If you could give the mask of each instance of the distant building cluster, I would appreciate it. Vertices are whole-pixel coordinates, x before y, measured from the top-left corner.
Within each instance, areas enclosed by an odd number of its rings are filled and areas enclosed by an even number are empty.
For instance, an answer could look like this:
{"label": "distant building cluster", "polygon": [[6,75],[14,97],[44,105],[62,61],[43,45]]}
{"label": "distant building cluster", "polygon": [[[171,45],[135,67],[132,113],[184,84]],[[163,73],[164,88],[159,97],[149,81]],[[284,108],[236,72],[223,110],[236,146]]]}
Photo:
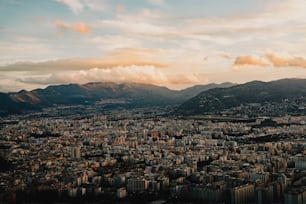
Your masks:
{"label": "distant building cluster", "polygon": [[258,118],[252,121],[227,121],[196,118],[149,117],[140,111],[136,112],[116,112],[106,115],[99,114],[79,117],[46,117],[26,118],[14,116],[0,120],[0,153],[12,162],[12,170],[0,172],[0,201],[18,201],[18,199],[34,199],[39,192],[50,191],[54,192],[58,200],[80,198],[88,196],[95,197],[105,197],[116,200],[129,199],[145,196],[157,197],[166,200],[183,199],[213,203],[282,203],[293,204],[306,203],[306,117],[300,117]]}

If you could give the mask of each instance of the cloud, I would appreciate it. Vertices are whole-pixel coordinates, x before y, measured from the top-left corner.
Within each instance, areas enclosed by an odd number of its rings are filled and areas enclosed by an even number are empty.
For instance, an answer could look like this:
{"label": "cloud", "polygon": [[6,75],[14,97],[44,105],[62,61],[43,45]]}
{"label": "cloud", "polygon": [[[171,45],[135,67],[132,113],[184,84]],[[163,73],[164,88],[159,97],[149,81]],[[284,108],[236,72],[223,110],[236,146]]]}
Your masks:
{"label": "cloud", "polygon": [[98,58],[79,58],[63,59],[34,62],[20,62],[0,67],[0,74],[11,73],[17,79],[19,84],[29,84],[23,87],[43,87],[47,85],[67,83],[85,83],[93,81],[135,82],[138,83],[149,83],[176,88],[180,88],[205,82],[203,76],[198,74],[199,70],[203,63],[201,53],[187,52],[185,50],[171,49],[125,48],[116,49],[109,54]]}
{"label": "cloud", "polygon": [[166,64],[159,63],[145,58],[145,55],[137,55],[137,53],[129,53],[123,50],[123,51],[111,54],[107,56],[99,58],[77,58],[65,59],[53,60],[38,62],[19,62],[11,64],[0,66],[0,72],[3,71],[3,72],[8,71],[13,72],[13,71],[17,72],[21,71],[40,72],[45,72],[50,73],[48,72],[75,70],[87,70],[93,68],[100,68],[102,69],[115,67],[120,66],[133,66],[131,65],[140,66],[154,66],[160,68],[167,66]]}
{"label": "cloud", "polygon": [[288,56],[283,56],[273,53],[268,53],[263,56],[250,55],[246,55],[237,57],[234,63],[234,68],[239,68],[245,66],[260,66],[285,67],[289,67],[306,68],[306,59],[302,57]]}
{"label": "cloud", "polygon": [[[182,40],[191,40],[196,41],[198,46],[201,46],[200,43],[202,41],[210,42],[222,45],[231,45],[236,42],[245,41],[245,38],[231,39],[227,37],[223,37],[220,35],[216,35],[209,32],[210,31],[203,30],[203,25],[196,25],[193,27],[188,25],[188,21],[183,20],[182,18],[178,25],[177,22],[173,22],[167,23],[167,21],[170,21],[170,17],[160,16],[156,16],[157,14],[149,10],[145,10],[141,12],[134,15],[120,14],[118,18],[109,20],[101,20],[92,24],[95,29],[100,30],[106,30],[119,33],[122,35],[132,35],[136,36],[140,39],[143,39],[151,41],[164,41],[165,43],[174,42],[174,41],[181,44]],[[180,26],[184,24],[184,28]],[[224,34],[224,30],[220,32]],[[198,29],[194,29],[195,26]]]}
{"label": "cloud", "polygon": [[103,11],[107,10],[109,6],[102,0],[54,0],[65,5],[75,14],[77,15],[81,13],[84,9],[85,8],[87,8],[92,11]]}
{"label": "cloud", "polygon": [[57,29],[57,34],[58,36],[62,36],[64,32],[68,31],[69,30],[73,30],[77,32],[82,34],[87,35],[91,33],[91,31],[90,26],[83,22],[77,23],[75,23],[70,25],[66,24],[60,20],[58,19],[54,21],[53,22]]}
{"label": "cloud", "polygon": [[245,56],[241,56],[237,57],[234,63],[234,67],[239,68],[237,67],[244,66],[268,66],[269,64],[266,60],[265,58],[254,55],[243,55]]}
{"label": "cloud", "polygon": [[161,6],[165,4],[165,0],[149,0],[147,1],[153,5],[157,6]]}
{"label": "cloud", "polygon": [[306,68],[306,59],[302,57],[283,57],[273,53],[268,53],[267,55],[266,53],[266,58],[276,67],[297,67]]}
{"label": "cloud", "polygon": [[[181,20],[181,24],[185,26],[186,30],[194,34],[211,36],[213,41],[218,36],[223,36],[223,38],[227,38],[235,42],[239,42],[246,41],[251,43],[249,44],[254,44],[254,42],[261,43],[265,41],[265,47],[272,46],[266,44],[278,44],[283,41],[289,41],[283,39],[290,33],[297,33],[305,31],[305,30],[301,25],[305,25],[305,8],[306,4],[300,0],[287,0],[281,1],[271,0],[269,1],[261,1],[260,7],[249,8],[249,11],[245,10],[242,10],[231,15],[200,16],[196,17],[186,17]],[[295,40],[289,39],[291,44]]]}
{"label": "cloud", "polygon": [[147,48],[127,47],[129,48],[125,48],[117,49],[110,54],[109,57],[115,60],[116,59],[133,59],[136,61],[146,60],[147,61],[152,61],[153,57],[156,55],[160,54],[161,50],[159,49]]}
{"label": "cloud", "polygon": [[82,12],[84,8],[84,5],[78,0],[55,0],[58,2],[63,4],[67,6],[71,9],[74,14],[78,14]]}
{"label": "cloud", "polygon": [[89,26],[85,23],[81,22],[82,23],[77,23],[72,25],[72,28],[76,31],[83,34],[90,34],[91,32],[91,30]]}
{"label": "cloud", "polygon": [[116,20],[103,20],[99,22],[96,25],[97,28],[103,28],[114,29],[118,30],[122,32],[130,33],[143,34],[155,35],[164,34],[167,30],[164,28],[163,27],[152,24],[151,23],[130,21]]}
{"label": "cloud", "polygon": [[18,91],[24,89],[24,87],[25,87],[23,83],[21,83],[17,80],[9,78],[5,79],[1,79],[0,84],[0,92],[4,92],[5,93],[13,91]]}
{"label": "cloud", "polygon": [[138,40],[132,38],[120,36],[121,35],[103,35],[105,36],[95,37],[89,40],[90,43],[92,43],[97,46],[102,50],[111,50],[121,48],[140,47],[141,45]]}
{"label": "cloud", "polygon": [[91,82],[118,82],[116,83],[128,82],[152,84],[160,85],[163,84],[188,84],[199,83],[199,79],[192,74],[183,75],[167,74],[158,69],[151,65],[145,66],[140,66],[133,65],[129,66],[120,66],[109,68],[101,69],[97,68],[93,68],[88,70],[84,70],[63,72],[59,74],[55,73],[48,75],[44,77],[40,76],[34,77],[22,77],[17,81],[24,83],[46,85],[54,84],[71,83],[77,83],[81,84]]}
{"label": "cloud", "polygon": [[94,11],[107,11],[105,10],[109,9],[109,5],[104,1],[106,0],[84,0],[84,4],[89,10]]}

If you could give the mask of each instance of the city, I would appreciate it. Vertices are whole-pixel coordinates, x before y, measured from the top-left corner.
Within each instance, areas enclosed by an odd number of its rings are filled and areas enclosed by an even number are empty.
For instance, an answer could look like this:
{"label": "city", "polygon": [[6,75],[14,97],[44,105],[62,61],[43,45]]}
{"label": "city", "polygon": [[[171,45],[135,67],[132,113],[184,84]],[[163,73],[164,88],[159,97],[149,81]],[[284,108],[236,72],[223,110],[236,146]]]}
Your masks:
{"label": "city", "polygon": [[0,202],[24,202],[85,203],[95,202],[110,203],[117,202],[148,203],[152,201],[164,203],[189,202],[228,203],[301,203],[305,201],[306,163],[306,136],[306,116],[289,116],[270,118],[265,117],[251,118],[219,117],[208,116],[202,117],[184,117],[166,116],[163,108],[123,110],[118,110],[97,114],[92,113],[93,107],[83,114],[75,113],[72,106],[70,112],[59,117],[56,112],[63,109],[50,108],[38,113],[11,116],[1,119],[1,139],[0,150],[2,155],[10,159],[11,165],[10,170],[1,172],[0,177]]}
{"label": "city", "polygon": [[306,0],[300,0],[0,0],[0,204],[204,204],[306,204]]}

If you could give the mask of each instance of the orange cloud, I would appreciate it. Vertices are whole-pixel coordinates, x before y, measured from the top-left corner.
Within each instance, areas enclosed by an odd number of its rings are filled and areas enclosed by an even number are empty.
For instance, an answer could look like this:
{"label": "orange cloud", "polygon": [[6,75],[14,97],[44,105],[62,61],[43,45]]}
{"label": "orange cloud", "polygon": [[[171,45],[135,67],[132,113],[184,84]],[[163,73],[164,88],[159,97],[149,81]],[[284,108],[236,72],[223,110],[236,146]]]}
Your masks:
{"label": "orange cloud", "polygon": [[[40,62],[19,62],[2,66],[0,66],[0,71],[23,71],[44,72],[57,71],[86,70],[94,68],[99,68],[103,69],[121,66],[133,66],[131,65],[140,66],[153,66],[157,68],[162,68],[167,66],[167,65],[154,60],[150,53],[155,51],[148,49],[142,49],[133,48],[127,49],[118,50],[106,56],[99,58],[76,58],[66,59],[52,60]],[[143,52],[140,51],[143,50]]]}
{"label": "orange cloud", "polygon": [[57,35],[60,36],[66,31],[71,30],[73,30],[79,33],[88,35],[89,34],[91,33],[91,29],[90,28],[87,24],[83,22],[77,23],[75,23],[71,25],[66,24],[60,20],[58,19],[54,21],[53,22],[57,29]]}
{"label": "orange cloud", "polygon": [[234,63],[235,68],[236,67],[245,66],[267,66],[269,65],[265,59],[265,58],[253,55],[243,55],[245,56],[241,56],[237,57]]}
{"label": "orange cloud", "polygon": [[302,57],[295,57],[293,56],[289,57],[281,56],[277,54],[273,53],[267,53],[267,54],[261,57],[262,56],[249,55],[241,56],[237,57],[234,63],[234,69],[237,69],[243,66],[263,66],[282,67],[293,67],[306,68],[306,59]]}
{"label": "orange cloud", "polygon": [[91,30],[89,26],[85,23],[81,22],[82,23],[77,23],[72,25],[72,28],[76,31],[83,34],[90,34],[91,32]]}
{"label": "orange cloud", "polygon": [[274,66],[279,67],[297,67],[306,68],[306,59],[301,57],[284,57],[277,55],[273,53],[270,53],[266,54],[266,57]]}

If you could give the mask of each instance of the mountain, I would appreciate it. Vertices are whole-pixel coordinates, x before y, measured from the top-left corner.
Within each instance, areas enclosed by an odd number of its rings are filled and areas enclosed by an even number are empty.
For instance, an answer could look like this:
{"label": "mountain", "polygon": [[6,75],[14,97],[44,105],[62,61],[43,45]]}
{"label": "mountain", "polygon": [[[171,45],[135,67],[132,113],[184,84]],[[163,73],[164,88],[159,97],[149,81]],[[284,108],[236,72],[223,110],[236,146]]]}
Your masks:
{"label": "mountain", "polygon": [[246,109],[265,114],[273,114],[273,110],[277,116],[277,111],[286,113],[292,111],[298,111],[297,109],[304,105],[306,97],[306,79],[285,79],[281,80],[267,82],[255,81],[227,88],[218,88],[205,91],[187,101],[177,108],[176,112],[182,115],[216,114],[219,114],[227,110],[240,110],[241,114],[247,111]]}
{"label": "mountain", "polygon": [[68,105],[91,104],[100,103],[109,104],[115,108],[119,106],[127,108],[157,106],[178,105],[195,96],[202,91],[218,87],[228,87],[232,83],[216,84],[200,85],[179,91],[173,90],[163,87],[148,84],[126,83],[120,84],[108,82],[96,82],[94,83],[88,83],[83,85],[73,84],[50,86],[44,89],[38,89],[31,91],[27,91],[23,90],[15,93],[0,93],[0,99],[1,103],[0,110],[0,115],[15,113],[19,113],[30,110],[38,110],[45,107],[49,107],[59,105]]}
{"label": "mountain", "polygon": [[29,109],[33,110],[36,108],[28,103],[22,101],[18,102],[12,99],[9,94],[0,93],[0,105],[1,103],[0,110],[0,115],[5,115],[9,113],[19,113],[26,110],[30,110]]}
{"label": "mountain", "polygon": [[204,91],[205,91],[216,88],[226,88],[231,87],[236,85],[238,84],[227,82],[219,84],[217,84],[213,83],[205,85],[197,85],[181,90],[179,94],[180,95],[179,97],[186,99],[191,98],[198,95],[199,94]]}
{"label": "mountain", "polygon": [[44,89],[37,89],[30,92],[23,91],[16,93],[10,94],[11,99],[17,102],[25,102],[29,104],[34,104],[39,106],[44,107],[55,105],[64,105],[87,104],[91,104],[97,101],[102,100],[114,99],[119,100],[123,100],[127,103],[131,103],[144,104],[152,105],[160,103],[173,103],[171,96],[176,92],[164,87],[160,87],[151,85],[127,83],[123,84],[109,83],[89,83],[83,85],[73,84],[53,86],[50,86]]}

